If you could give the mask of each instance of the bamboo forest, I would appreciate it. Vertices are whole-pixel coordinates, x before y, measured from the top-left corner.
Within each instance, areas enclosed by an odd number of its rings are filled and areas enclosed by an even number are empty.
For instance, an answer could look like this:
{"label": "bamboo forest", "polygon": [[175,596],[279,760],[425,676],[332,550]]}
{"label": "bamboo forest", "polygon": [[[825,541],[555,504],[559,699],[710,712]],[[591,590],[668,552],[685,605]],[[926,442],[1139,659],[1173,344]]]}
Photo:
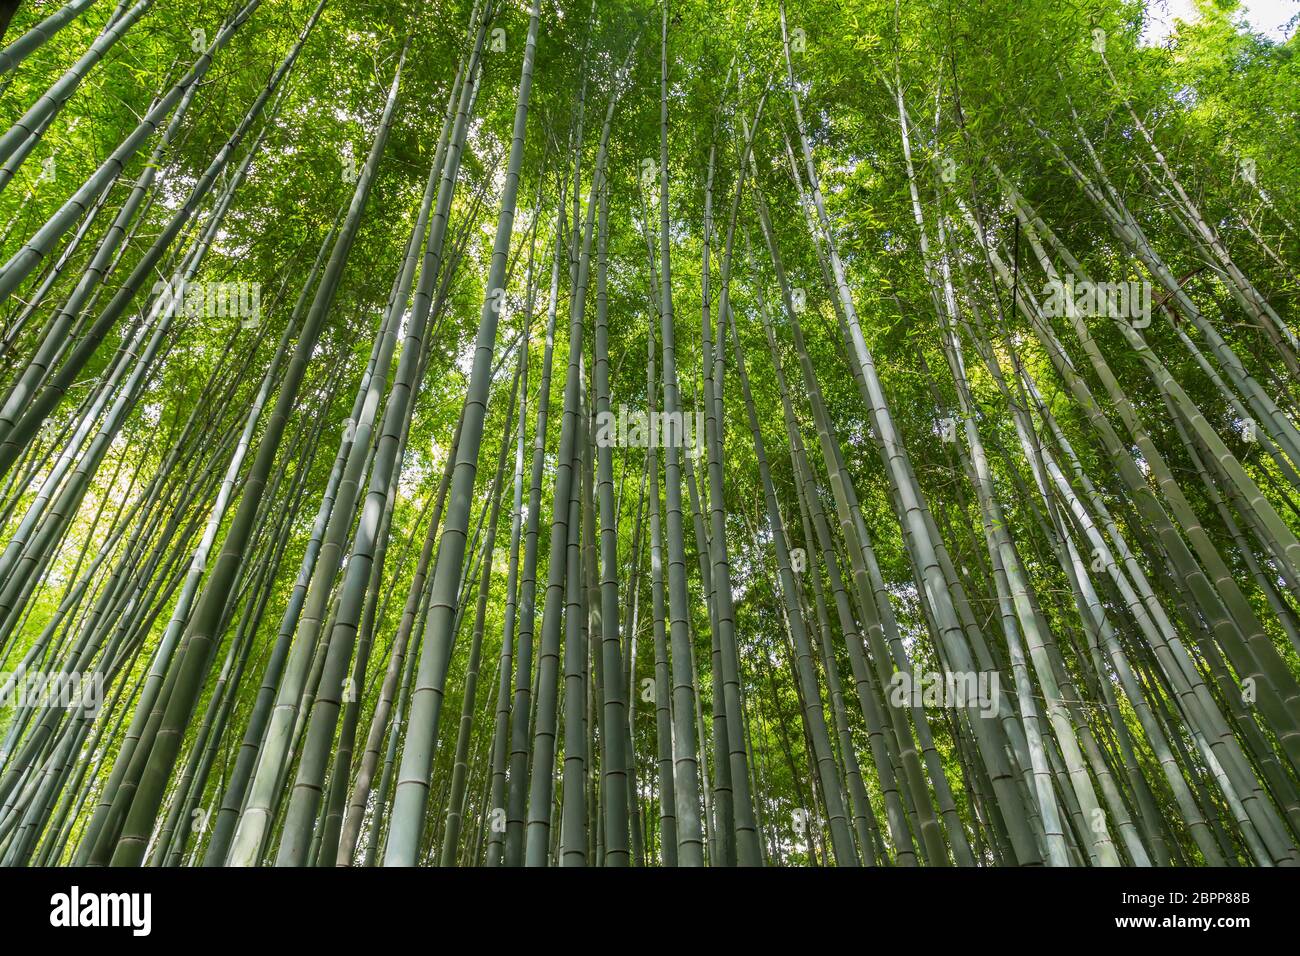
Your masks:
{"label": "bamboo forest", "polygon": [[0,864],[6,867],[1272,867],[1300,865],[1300,8],[1279,32],[1256,29],[1240,0],[1188,0],[1151,35],[1166,0],[6,0],[0,4]]}

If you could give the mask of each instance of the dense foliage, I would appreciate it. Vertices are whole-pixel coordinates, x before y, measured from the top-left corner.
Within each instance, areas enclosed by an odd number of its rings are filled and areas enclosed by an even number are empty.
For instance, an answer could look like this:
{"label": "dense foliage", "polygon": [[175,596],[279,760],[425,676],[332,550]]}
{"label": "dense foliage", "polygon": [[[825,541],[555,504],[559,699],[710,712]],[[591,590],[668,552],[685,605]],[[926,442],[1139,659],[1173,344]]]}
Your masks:
{"label": "dense foliage", "polygon": [[233,865],[1285,865],[1300,862],[1300,183],[1298,46],[1251,34],[1236,0],[1207,0],[1160,45],[1142,43],[1143,2],[797,0],[721,3],[290,0],[25,0],[4,30],[0,74],[0,859],[4,864]]}

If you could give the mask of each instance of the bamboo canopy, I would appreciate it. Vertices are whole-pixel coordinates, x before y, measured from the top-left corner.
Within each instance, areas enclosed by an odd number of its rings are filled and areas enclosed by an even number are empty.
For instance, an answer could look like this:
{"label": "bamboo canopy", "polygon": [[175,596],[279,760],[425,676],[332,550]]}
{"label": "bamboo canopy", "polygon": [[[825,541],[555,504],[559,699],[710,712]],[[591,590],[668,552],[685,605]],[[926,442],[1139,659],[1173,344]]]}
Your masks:
{"label": "bamboo canopy", "polygon": [[1062,866],[1288,866],[1300,863],[1300,166],[1295,149],[1297,39],[1255,31],[1237,0],[1197,0],[1195,16],[1155,32],[1154,4],[847,0],[438,0],[69,2],[7,6],[0,41],[0,864],[7,866]]}

